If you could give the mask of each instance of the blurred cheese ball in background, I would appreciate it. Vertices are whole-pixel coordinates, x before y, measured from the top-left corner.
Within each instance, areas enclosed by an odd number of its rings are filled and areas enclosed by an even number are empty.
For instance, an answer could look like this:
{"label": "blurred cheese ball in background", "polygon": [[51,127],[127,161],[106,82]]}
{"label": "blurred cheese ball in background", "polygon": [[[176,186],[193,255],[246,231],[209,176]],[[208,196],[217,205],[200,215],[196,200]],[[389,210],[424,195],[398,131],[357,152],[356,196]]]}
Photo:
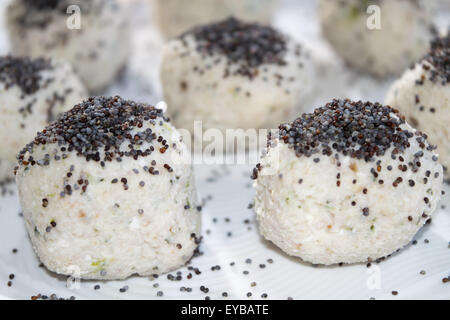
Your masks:
{"label": "blurred cheese ball in background", "polygon": [[187,1],[171,0],[153,0],[152,5],[153,15],[160,30],[166,37],[172,37],[177,36],[188,29],[196,25],[209,23],[224,19],[230,16],[234,16],[254,22],[259,22],[269,24],[279,5],[279,0],[191,0]]}
{"label": "blurred cheese ball in background", "polygon": [[32,140],[35,134],[51,121],[55,119],[58,114],[71,108],[74,104],[87,96],[84,86],[68,64],[39,58],[33,60],[26,58],[18,58],[10,56],[1,56],[0,61],[0,140],[2,144],[0,151],[0,182],[13,179],[13,169],[17,161],[16,157],[25,144]]}
{"label": "blurred cheese ball in background", "polygon": [[433,146],[429,145],[424,135],[414,129],[392,108],[375,103],[352,102],[348,100],[335,100],[312,113],[303,115],[292,123],[281,125],[279,135],[272,138],[267,153],[254,170],[253,176],[256,190],[255,208],[261,234],[288,254],[315,264],[355,263],[375,260],[389,255],[408,244],[416,233],[430,217],[436,207],[441,195],[443,173]]}
{"label": "blurred cheese ball in background", "polygon": [[426,1],[422,0],[424,5],[435,14],[446,13],[445,11],[449,11],[450,9],[450,1],[446,0],[442,0]]}
{"label": "blurred cheese ball in background", "polygon": [[308,51],[290,38],[270,27],[245,23],[233,18],[210,25],[197,27],[168,43],[163,50],[163,58],[161,70],[161,77],[165,101],[176,125],[192,131],[195,120],[202,120],[204,129],[216,128],[222,130],[229,128],[273,128],[280,122],[286,120],[294,107],[300,106],[312,87],[314,73]]}
{"label": "blurred cheese ball in background", "polygon": [[440,156],[440,160],[446,170],[446,177],[450,178],[450,130],[449,126],[450,122],[450,35],[448,31],[446,36],[437,38],[431,42],[431,49],[424,59],[411,68],[406,71],[401,78],[394,83],[389,91],[386,99],[386,103],[394,108],[399,109],[401,113],[405,115],[408,122],[428,135],[430,141],[438,146],[437,152]]}
{"label": "blurred cheese ball in background", "polygon": [[[433,35],[432,18],[429,10],[425,9],[421,0],[377,0],[373,1],[359,0],[319,0],[318,12],[323,34],[338,53],[348,65],[370,73],[378,77],[383,77],[394,74],[398,74],[425,54],[429,42]],[[368,21],[371,26],[374,20],[370,18],[374,13],[366,11],[369,5],[377,5],[380,9],[380,29],[370,30],[367,25]]]}
{"label": "blurred cheese ball in background", "polygon": [[[106,87],[117,75],[126,63],[129,52],[129,36],[126,18],[115,0],[16,0],[11,3],[7,10],[7,24],[13,53],[19,55],[50,56],[66,60],[71,63],[86,85],[91,92],[96,92]],[[81,26],[78,30],[76,26],[78,13],[76,6],[81,10],[79,14]]]}
{"label": "blurred cheese ball in background", "polygon": [[76,106],[36,136],[33,142],[25,147],[19,157],[19,166],[16,176],[21,204],[30,238],[40,259],[49,270],[66,275],[76,271],[82,279],[122,279],[135,274],[146,276],[168,272],[185,264],[193,255],[199,243],[201,218],[196,202],[196,192],[191,164],[183,161],[188,151],[176,129],[169,123],[160,109],[115,97],[111,98],[99,97],[90,99]]}

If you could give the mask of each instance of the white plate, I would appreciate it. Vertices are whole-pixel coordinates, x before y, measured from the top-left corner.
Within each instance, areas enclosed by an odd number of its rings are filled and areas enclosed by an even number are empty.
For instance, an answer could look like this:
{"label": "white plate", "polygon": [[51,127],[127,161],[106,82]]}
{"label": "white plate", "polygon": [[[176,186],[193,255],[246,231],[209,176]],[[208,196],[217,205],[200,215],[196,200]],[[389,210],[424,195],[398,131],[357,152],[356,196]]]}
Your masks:
{"label": "white plate", "polygon": [[[424,227],[416,236],[417,244],[411,245],[384,261],[369,268],[364,264],[329,267],[316,267],[287,256],[272,244],[259,237],[253,211],[247,207],[254,197],[249,177],[251,166],[196,166],[196,177],[200,198],[207,199],[203,211],[203,241],[201,247],[203,255],[192,259],[192,266],[200,269],[201,273],[189,279],[185,278],[189,272],[186,267],[181,269],[183,281],[169,281],[167,275],[154,279],[134,277],[124,281],[81,281],[79,289],[66,289],[67,278],[55,275],[39,265],[25,230],[23,218],[19,216],[20,209],[15,195],[0,197],[0,294],[10,298],[27,299],[40,293],[46,295],[54,293],[59,297],[67,298],[71,296],[82,299],[204,299],[207,295],[213,299],[223,298],[222,293],[227,291],[229,299],[248,299],[247,292],[253,293],[251,299],[261,298],[262,293],[266,293],[269,299],[352,299],[386,298],[407,299],[441,299],[450,298],[450,284],[444,284],[441,278],[449,276],[450,268],[450,212],[442,209],[434,215],[432,223]],[[450,208],[450,196],[446,196],[442,204]],[[12,272],[15,276],[11,287],[6,286]],[[193,288],[191,293],[179,291],[182,286]],[[206,294],[200,290],[202,285],[210,289]],[[215,265],[222,267],[217,272],[210,269]],[[125,286],[130,287],[124,294],[119,291]],[[158,291],[165,293],[161,298],[156,295]],[[98,290],[93,289],[98,283],[102,287]],[[391,291],[399,291],[397,296],[392,295]],[[446,185],[446,192],[450,195],[450,188]],[[17,253],[11,252],[14,248],[18,249]],[[425,275],[419,274],[424,269]],[[257,285],[252,287],[252,281]],[[274,260],[269,264],[268,259]],[[229,264],[235,262],[234,267]]]}
{"label": "white plate", "polygon": [[[213,299],[225,298],[221,294],[227,291],[228,299],[256,299],[266,292],[269,299],[363,299],[450,299],[450,283],[444,284],[441,279],[450,275],[450,187],[444,186],[447,193],[442,202],[448,209],[440,209],[433,217],[433,222],[422,229],[416,236],[417,244],[408,247],[382,262],[367,268],[365,264],[337,267],[315,267],[285,255],[277,248],[259,237],[253,211],[247,207],[252,202],[253,192],[249,178],[252,166],[213,166],[199,165],[195,167],[199,197],[207,199],[203,211],[203,241],[201,246],[202,256],[193,259],[192,266],[201,269],[201,275],[194,275],[189,281],[186,277],[190,271],[185,268],[180,269],[183,279],[179,281],[169,281],[166,275],[156,279],[134,277],[124,281],[111,281],[105,282],[81,281],[79,289],[67,289],[67,278],[58,276],[41,267],[32,249],[25,230],[23,218],[19,216],[20,210],[16,193],[0,197],[0,298],[27,299],[38,294],[50,295],[54,293],[59,297],[67,298],[73,296],[79,299],[205,299],[206,295]],[[377,82],[367,76],[359,75],[345,69],[321,37],[315,17],[313,1],[285,1],[276,21],[277,26],[307,44],[314,51],[314,57],[318,60],[321,85],[310,102],[311,107],[320,105],[334,97],[345,97],[383,102],[385,93],[391,81]],[[154,103],[159,101],[159,85],[156,81],[159,43],[149,23],[148,10],[144,4],[137,2],[130,9],[135,16],[134,49],[126,75],[108,90],[107,94],[120,94],[127,98]],[[0,34],[0,47],[7,51],[4,34]],[[180,287],[191,287],[193,292],[181,292]],[[14,274],[11,288],[7,285],[10,274]],[[206,294],[200,290],[201,285],[210,289]],[[215,265],[222,267],[217,272],[210,269]],[[128,285],[128,290],[123,293],[119,290]],[[98,290],[93,290],[97,283],[102,287]],[[6,189],[15,190],[15,185],[10,185]],[[163,291],[163,297],[158,296],[158,291]],[[392,295],[392,291],[399,291],[397,296]],[[11,252],[14,248],[18,249],[17,253]]]}

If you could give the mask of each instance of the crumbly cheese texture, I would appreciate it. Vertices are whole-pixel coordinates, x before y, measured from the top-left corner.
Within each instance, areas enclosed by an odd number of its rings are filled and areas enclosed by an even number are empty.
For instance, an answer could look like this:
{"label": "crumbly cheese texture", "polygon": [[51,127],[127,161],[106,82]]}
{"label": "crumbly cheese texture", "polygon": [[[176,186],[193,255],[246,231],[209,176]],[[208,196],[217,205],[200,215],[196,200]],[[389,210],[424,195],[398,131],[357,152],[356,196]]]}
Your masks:
{"label": "crumbly cheese texture", "polygon": [[[450,129],[447,127],[450,122],[450,79],[448,63],[450,51],[449,46],[449,35],[447,34],[446,38],[442,38],[435,43],[432,47],[437,47],[425,59],[415,65],[412,69],[408,69],[391,87],[386,98],[386,103],[399,110],[405,115],[409,123],[418,129],[424,132],[428,135],[430,141],[438,146],[437,152],[444,167],[447,178],[450,178]],[[439,63],[434,59],[439,59]]]}
{"label": "crumbly cheese texture", "polygon": [[[199,243],[201,223],[192,169],[184,157],[188,152],[177,131],[169,122],[159,117],[145,120],[127,132],[135,142],[138,136],[144,142],[130,151],[128,138],[118,135],[117,139],[125,138],[118,149],[100,147],[97,159],[95,151],[88,162],[86,155],[70,149],[70,145],[51,143],[27,146],[21,154],[21,161],[16,178],[27,228],[34,248],[40,259],[48,269],[57,273],[69,275],[74,273],[84,279],[123,279],[135,274],[146,276],[168,272],[185,264],[193,255]],[[124,129],[134,120],[130,118],[129,122],[122,125]],[[130,103],[119,100],[122,105]]]}
{"label": "crumbly cheese texture", "polygon": [[[383,77],[394,74],[399,74],[412,63],[418,60],[425,54],[429,42],[432,37],[432,21],[431,14],[424,7],[421,1],[397,0],[381,0],[373,1],[351,0],[338,1],[330,0],[320,0],[318,10],[323,34],[334,48],[347,64],[361,70],[366,71],[378,77]],[[368,5],[376,5],[380,8],[379,13],[381,25],[379,29],[369,29],[367,24],[372,25],[375,20],[374,11],[366,12]]]}
{"label": "crumbly cheese texture", "polygon": [[207,53],[198,50],[199,44],[205,41],[197,40],[192,33],[187,33],[183,37],[172,40],[164,47],[161,74],[165,101],[168,105],[168,109],[176,126],[187,129],[193,132],[194,121],[201,121],[204,129],[213,128],[223,130],[230,128],[248,129],[253,128],[273,128],[279,123],[288,119],[293,109],[301,106],[312,87],[314,73],[308,50],[283,34],[286,48],[284,53],[280,54],[283,64],[265,63],[246,69],[242,72],[242,65],[246,63],[241,61],[231,61],[232,52],[217,52]]}
{"label": "crumbly cheese texture", "polygon": [[37,76],[40,78],[38,82],[39,87],[36,91],[27,93],[17,84],[10,85],[0,79],[0,141],[2,141],[2,146],[0,149],[0,182],[14,179],[13,169],[17,162],[16,158],[21,148],[33,138],[35,134],[51,121],[56,119],[57,115],[71,108],[74,104],[87,97],[86,89],[78,77],[74,72],[70,65],[55,60],[51,64],[51,68],[37,72]]}
{"label": "crumbly cheese texture", "polygon": [[446,177],[450,178],[448,169],[450,169],[450,129],[447,127],[450,122],[450,84],[434,83],[425,77],[422,85],[417,85],[416,81],[421,79],[426,73],[422,66],[418,64],[412,69],[408,69],[399,80],[394,83],[389,91],[386,99],[386,103],[394,108],[399,109],[406,117],[409,123],[413,124],[414,126],[428,135],[430,141],[438,146],[437,153],[439,153],[440,161],[446,169]]}
{"label": "crumbly cheese texture", "polygon": [[174,37],[179,35],[195,25],[203,24],[221,20],[231,16],[235,16],[250,22],[270,23],[274,13],[279,5],[279,0],[192,0],[188,1],[168,0],[156,0],[152,2],[152,9],[153,15],[162,34],[167,37]]}
{"label": "crumbly cheese texture", "polygon": [[[368,262],[385,257],[402,248],[409,243],[417,232],[431,216],[437,205],[441,195],[443,170],[437,159],[437,155],[417,141],[416,131],[405,122],[401,127],[415,134],[409,139],[410,147],[399,153],[395,152],[393,147],[387,149],[384,155],[378,156],[371,162],[338,153],[338,156],[324,154],[319,152],[308,157],[303,155],[298,157],[294,148],[277,138],[273,139],[267,153],[262,159],[254,185],[256,190],[255,209],[261,234],[288,254],[314,264],[330,265],[340,263],[351,263]],[[420,167],[411,167],[411,162],[420,162]],[[423,155],[418,161],[417,154]]]}
{"label": "crumbly cheese texture", "polygon": [[[12,1],[7,11],[7,26],[11,43],[12,52],[17,55],[37,57],[42,56],[49,56],[65,60],[71,63],[87,87],[92,92],[98,92],[107,86],[123,68],[128,58],[129,52],[129,31],[128,24],[119,5],[116,1],[94,0],[89,2],[79,0],[71,1],[61,0],[56,8],[48,7],[38,8],[31,6],[24,0]],[[70,11],[70,15],[65,12],[69,6],[78,6],[82,12]],[[75,25],[77,21],[79,14],[81,24],[79,30]]]}

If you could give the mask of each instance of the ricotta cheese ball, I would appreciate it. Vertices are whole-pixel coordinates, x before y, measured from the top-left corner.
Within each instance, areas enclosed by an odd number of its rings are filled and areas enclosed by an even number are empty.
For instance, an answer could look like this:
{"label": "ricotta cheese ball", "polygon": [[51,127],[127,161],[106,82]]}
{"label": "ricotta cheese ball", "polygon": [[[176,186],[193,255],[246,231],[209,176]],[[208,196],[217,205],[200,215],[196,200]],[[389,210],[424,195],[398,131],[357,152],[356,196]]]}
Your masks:
{"label": "ricotta cheese ball", "polygon": [[172,37],[177,36],[188,29],[197,25],[210,23],[224,19],[230,16],[235,16],[253,22],[270,23],[279,5],[279,0],[191,0],[187,1],[171,0],[153,0],[152,3],[153,16],[162,34],[167,37]]}
{"label": "ricotta cheese ball", "polygon": [[[14,0],[7,9],[7,27],[10,39],[12,52],[17,55],[49,56],[65,60],[71,63],[87,87],[92,92],[97,92],[105,88],[125,66],[130,51],[128,26],[127,21],[116,0]],[[77,22],[81,23],[77,27]]]}
{"label": "ricotta cheese ball", "polygon": [[302,103],[312,88],[314,72],[309,53],[305,48],[287,36],[270,27],[242,22],[233,17],[220,22],[195,28],[168,43],[164,48],[161,74],[164,96],[175,125],[193,131],[194,121],[202,120],[203,129],[252,128],[275,128],[281,121],[286,121],[294,107],[302,107]]}
{"label": "ricotta cheese ball", "polygon": [[291,123],[280,125],[279,136],[271,136],[266,154],[254,170],[253,175],[256,191],[255,208],[261,234],[289,255],[298,257],[314,264],[330,264],[368,262],[386,257],[409,243],[417,232],[430,218],[440,199],[443,179],[443,170],[434,147],[427,142],[425,135],[412,128],[395,109],[376,103],[335,100],[311,113],[303,115]]}
{"label": "ricotta cheese ball", "polygon": [[20,153],[16,179],[27,229],[34,248],[42,263],[50,270],[59,274],[74,275],[83,279],[123,279],[135,274],[142,276],[165,273],[184,265],[195,253],[200,240],[200,208],[196,204],[196,193],[191,164],[186,159],[187,150],[177,130],[169,123],[162,110],[145,104],[140,104],[117,97],[95,97],[78,104],[40,132]]}
{"label": "ricotta cheese ball", "polygon": [[16,157],[25,144],[32,140],[36,133],[51,121],[55,119],[58,114],[68,110],[76,103],[87,96],[86,90],[76,74],[68,64],[43,58],[33,59],[8,56],[0,56],[0,140],[2,144],[0,151],[0,182],[12,181],[14,177],[13,170],[17,162]]}
{"label": "ricotta cheese ball", "polygon": [[404,73],[401,78],[394,83],[388,93],[386,100],[387,104],[397,109],[406,116],[407,121],[428,135],[430,142],[438,146],[437,152],[440,154],[440,160],[444,167],[446,178],[450,178],[450,133],[449,125],[450,121],[450,36],[448,32],[447,35],[442,37],[437,38],[431,42],[431,48],[428,54],[418,63]]}
{"label": "ricotta cheese ball", "polygon": [[[424,6],[422,0],[344,0],[340,1],[330,0],[319,0],[318,12],[323,34],[334,48],[347,64],[362,71],[368,72],[377,77],[382,77],[399,74],[412,63],[421,58],[426,52],[429,41],[433,38],[432,15]],[[368,5],[375,5],[379,7],[380,29],[369,29],[368,24],[372,28],[374,20],[373,12],[367,13]]]}

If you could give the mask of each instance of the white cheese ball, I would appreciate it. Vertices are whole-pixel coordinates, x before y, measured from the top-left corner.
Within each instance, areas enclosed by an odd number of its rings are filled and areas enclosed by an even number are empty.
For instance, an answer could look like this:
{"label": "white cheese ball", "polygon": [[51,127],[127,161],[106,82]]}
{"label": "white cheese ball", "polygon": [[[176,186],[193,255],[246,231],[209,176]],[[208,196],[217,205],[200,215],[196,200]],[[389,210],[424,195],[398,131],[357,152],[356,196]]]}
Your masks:
{"label": "white cheese ball", "polygon": [[310,114],[306,114],[289,124],[280,126],[280,137],[273,137],[267,153],[254,171],[256,193],[255,208],[261,234],[289,255],[298,257],[314,264],[325,264],[369,262],[389,255],[408,244],[416,233],[430,217],[437,205],[441,195],[443,171],[437,156],[424,137],[405,122],[392,109],[376,104],[336,100]]}
{"label": "white cheese ball", "polygon": [[186,161],[187,150],[178,132],[167,120],[160,109],[124,100],[119,97],[111,98],[92,98],[76,106],[39,134],[32,143],[26,146],[19,157],[19,167],[16,176],[20,199],[28,232],[34,248],[43,264],[50,270],[63,275],[73,274],[84,279],[123,279],[135,274],[142,276],[165,273],[183,266],[193,255],[199,244],[201,221],[191,164]]}
{"label": "white cheese ball", "polygon": [[396,109],[406,116],[407,121],[428,135],[430,142],[438,146],[437,152],[440,156],[440,160],[444,167],[447,178],[450,178],[450,131],[449,127],[450,119],[450,74],[448,64],[450,57],[450,37],[447,33],[446,37],[438,38],[432,42],[430,53],[420,62],[415,65],[412,69],[408,69],[391,87],[386,98],[386,103]]}
{"label": "white cheese ball", "polygon": [[[18,0],[12,2],[7,11],[7,24],[13,53],[18,55],[49,56],[66,60],[71,63],[87,87],[92,92],[98,92],[110,84],[124,67],[127,61],[130,49],[128,24],[126,18],[115,0],[92,0],[88,1],[76,0]],[[79,28],[75,23],[80,22]]]}
{"label": "white cheese ball", "polygon": [[[348,65],[370,73],[378,77],[383,77],[394,74],[398,74],[426,53],[427,47],[433,33],[431,13],[422,6],[422,1],[404,0],[380,0],[374,1],[352,0],[320,0],[318,10],[323,34],[338,53]],[[368,5],[375,5],[379,6],[380,29],[368,29],[368,23],[371,28],[375,20],[373,11],[367,12]]]}
{"label": "white cheese ball", "polygon": [[0,60],[0,140],[2,144],[0,151],[0,182],[8,181],[14,178],[13,169],[17,162],[16,157],[25,144],[32,140],[36,133],[61,113],[68,110],[77,102],[87,97],[87,92],[80,80],[69,65],[63,62],[47,60],[42,58],[36,59],[20,58],[9,56],[2,56]]}
{"label": "white cheese ball", "polygon": [[191,0],[187,1],[171,0],[153,0],[152,5],[153,16],[162,34],[167,37],[172,37],[180,35],[181,33],[194,26],[214,22],[233,16],[253,22],[270,23],[279,5],[279,0]]}
{"label": "white cheese ball", "polygon": [[176,126],[193,131],[195,121],[202,121],[203,130],[214,128],[224,131],[228,128],[242,129],[259,128],[271,128],[288,119],[291,112],[295,107],[303,107],[302,103],[311,89],[313,81],[313,70],[308,51],[288,37],[269,27],[265,27],[255,24],[247,24],[231,18],[220,23],[199,27],[168,43],[164,49],[161,71],[164,98],[168,105],[168,109]]}

